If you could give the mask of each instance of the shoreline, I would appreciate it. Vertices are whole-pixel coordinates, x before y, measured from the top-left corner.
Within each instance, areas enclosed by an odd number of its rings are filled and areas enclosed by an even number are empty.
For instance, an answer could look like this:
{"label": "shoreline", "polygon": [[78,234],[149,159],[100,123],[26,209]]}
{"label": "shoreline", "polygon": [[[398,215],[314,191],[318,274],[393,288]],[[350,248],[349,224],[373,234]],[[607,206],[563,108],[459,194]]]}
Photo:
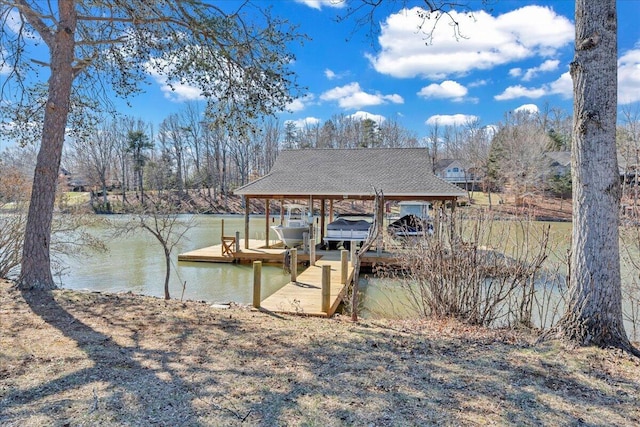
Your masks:
{"label": "shoreline", "polygon": [[491,330],[440,319],[402,321],[366,320],[354,323],[342,316],[320,319],[271,314],[240,307],[219,309],[203,303],[171,301],[133,295],[110,295],[59,290],[43,294],[21,293],[0,281],[0,318],[2,325],[0,363],[0,423],[11,426],[70,425],[274,425],[464,425],[563,425],[574,424],[636,426],[640,421],[636,397],[640,395],[639,360],[618,352],[593,348],[568,348],[556,341],[534,345],[536,335],[524,330]]}

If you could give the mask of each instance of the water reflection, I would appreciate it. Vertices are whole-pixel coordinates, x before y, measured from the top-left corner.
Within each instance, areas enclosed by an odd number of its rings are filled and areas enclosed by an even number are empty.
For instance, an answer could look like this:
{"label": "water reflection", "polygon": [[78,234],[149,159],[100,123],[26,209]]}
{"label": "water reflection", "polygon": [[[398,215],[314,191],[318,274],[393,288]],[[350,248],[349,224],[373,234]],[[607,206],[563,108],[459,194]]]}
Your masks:
{"label": "water reflection", "polygon": [[[105,241],[110,251],[102,254],[88,253],[81,258],[62,259],[67,267],[66,274],[58,279],[60,287],[71,289],[84,289],[111,292],[124,292],[129,291],[141,294],[162,297],[165,273],[165,265],[162,247],[148,232],[141,231],[122,237],[113,237],[113,228],[106,226],[98,226],[91,231]],[[184,299],[201,300],[212,302],[227,302],[231,301],[247,304],[252,300],[253,271],[251,265],[178,262],[177,255],[183,252],[220,243],[221,219],[225,221],[225,234],[238,232],[244,233],[244,217],[235,215],[209,215],[196,217],[194,225],[187,233],[172,254],[170,293],[173,298],[181,298],[184,284]],[[274,292],[287,282],[289,276],[284,274],[281,266],[263,266],[262,297],[266,297]],[[250,224],[252,237],[264,237],[265,218],[251,218]],[[127,217],[112,216],[107,219],[116,223],[126,222]],[[185,222],[190,218],[185,215]]]}
{"label": "water reflection", "polygon": [[[71,289],[84,289],[111,292],[132,292],[147,295],[162,297],[165,271],[164,257],[161,246],[148,232],[139,231],[135,234],[120,238],[112,238],[112,227],[101,225],[91,231],[105,241],[110,251],[103,254],[88,253],[83,257],[63,260],[67,267],[66,274],[58,278],[60,287]],[[172,298],[180,299],[184,290],[184,299],[212,302],[236,302],[249,305],[252,300],[253,271],[251,265],[180,262],[176,258],[179,253],[220,243],[221,223],[224,218],[225,235],[231,235],[238,231],[244,235],[244,217],[236,215],[203,215],[195,218],[195,224],[172,253],[172,268],[170,291]],[[415,317],[419,315],[406,294],[397,283],[370,276],[364,275],[360,285],[362,293],[360,309],[362,317]],[[552,238],[555,249],[549,259],[559,265],[563,264],[569,244],[570,224],[552,224]],[[265,266],[263,267],[262,298],[267,297],[289,281],[289,275],[284,273],[282,266]],[[250,238],[264,239],[266,223],[263,216],[251,217],[250,226]],[[110,216],[106,218],[117,223],[128,219],[123,216]],[[623,265],[623,283],[628,280],[629,266]],[[630,312],[628,300],[625,304],[625,311]],[[561,268],[556,274],[566,274]],[[627,331],[633,326],[627,321]],[[637,306],[632,312],[637,316]],[[631,257],[637,257],[636,249]],[[185,216],[186,222],[191,216]]]}

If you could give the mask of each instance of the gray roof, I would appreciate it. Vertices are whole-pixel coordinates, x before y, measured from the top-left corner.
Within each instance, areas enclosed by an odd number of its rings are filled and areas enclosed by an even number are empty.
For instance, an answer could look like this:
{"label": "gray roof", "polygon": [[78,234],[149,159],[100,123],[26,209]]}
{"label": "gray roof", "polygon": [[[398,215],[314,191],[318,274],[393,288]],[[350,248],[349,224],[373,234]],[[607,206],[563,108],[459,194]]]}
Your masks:
{"label": "gray roof", "polygon": [[436,177],[431,171],[431,163],[426,148],[367,148],[365,149],[321,149],[287,150],[281,151],[270,172],[257,180],[235,190],[235,194],[253,197],[270,197],[301,198],[311,196],[329,198],[372,198],[375,194],[375,190],[381,191],[387,199],[399,199],[452,198],[466,196],[465,192],[458,187]]}

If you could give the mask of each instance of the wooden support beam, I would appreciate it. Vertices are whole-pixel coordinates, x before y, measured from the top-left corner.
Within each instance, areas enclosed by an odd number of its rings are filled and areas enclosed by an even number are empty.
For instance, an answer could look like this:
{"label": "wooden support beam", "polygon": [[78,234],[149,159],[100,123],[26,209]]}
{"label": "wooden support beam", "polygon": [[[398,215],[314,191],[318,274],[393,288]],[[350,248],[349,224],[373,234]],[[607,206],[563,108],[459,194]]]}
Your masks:
{"label": "wooden support beam", "polygon": [[325,219],[325,198],[321,199],[320,212],[320,240],[321,244],[324,241]]}
{"label": "wooden support beam", "polygon": [[269,233],[270,229],[269,225],[270,215],[270,201],[269,199],[265,199],[265,220],[266,218],[265,225],[265,247],[269,249]]}
{"label": "wooden support beam", "polygon": [[254,261],[253,264],[253,307],[260,308],[261,298],[261,279],[262,261]]}
{"label": "wooden support beam", "polygon": [[331,276],[331,265],[322,265],[322,303],[321,312],[328,313],[330,309],[330,300],[331,282],[330,284]]}
{"label": "wooden support beam", "polygon": [[281,198],[280,201],[280,225],[283,225],[284,221],[284,198]]}
{"label": "wooden support beam", "polygon": [[290,251],[290,281],[294,283],[297,281],[297,249],[293,247]]}
{"label": "wooden support beam", "polygon": [[245,224],[244,222],[245,230],[245,234],[244,238],[245,244],[245,248],[243,249],[249,249],[249,216],[250,210],[249,206],[250,202],[250,198],[246,196],[245,201]]}
{"label": "wooden support beam", "polygon": [[348,276],[348,267],[349,251],[342,249],[344,250],[341,250],[341,284],[347,284]]}
{"label": "wooden support beam", "polygon": [[333,204],[334,200],[332,199],[330,199],[329,204],[329,222],[335,221],[334,220],[334,208]]}

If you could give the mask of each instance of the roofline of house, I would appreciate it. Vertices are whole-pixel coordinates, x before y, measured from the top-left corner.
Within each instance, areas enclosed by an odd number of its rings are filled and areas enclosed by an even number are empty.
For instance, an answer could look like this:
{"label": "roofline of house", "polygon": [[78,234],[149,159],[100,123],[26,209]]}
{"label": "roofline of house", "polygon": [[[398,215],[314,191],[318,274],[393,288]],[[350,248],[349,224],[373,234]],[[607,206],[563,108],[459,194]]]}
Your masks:
{"label": "roofline of house", "polygon": [[[240,195],[246,198],[269,199],[307,199],[312,196],[314,199],[341,200],[371,200],[375,199],[376,194],[352,194],[312,193],[307,193],[303,194],[297,193],[263,194],[252,194],[239,192],[235,191],[234,194]],[[467,195],[462,191],[457,194],[439,194],[435,195],[421,194],[383,194],[386,200],[406,201],[417,200],[450,200]]]}

